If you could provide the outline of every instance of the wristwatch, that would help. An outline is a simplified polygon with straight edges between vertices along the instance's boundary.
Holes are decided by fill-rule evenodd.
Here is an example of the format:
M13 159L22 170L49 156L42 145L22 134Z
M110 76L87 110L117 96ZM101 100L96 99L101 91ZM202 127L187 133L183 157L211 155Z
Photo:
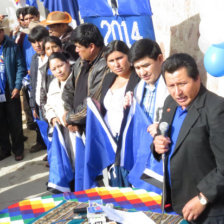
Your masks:
M198 196L199 200L202 205L206 205L208 202L208 201L205 197L200 194Z

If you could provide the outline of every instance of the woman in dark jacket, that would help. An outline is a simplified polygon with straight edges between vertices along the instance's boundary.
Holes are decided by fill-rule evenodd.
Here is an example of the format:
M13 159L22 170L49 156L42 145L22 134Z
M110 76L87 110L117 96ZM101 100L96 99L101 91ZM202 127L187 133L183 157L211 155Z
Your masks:
M109 43L106 48L104 54L108 66L111 72L106 75L103 81L100 101L105 123L106 123L111 133L117 142L117 148L115 166L111 167L117 172L117 178L113 179L113 172L110 167L109 171L111 176L110 183L111 186L128 186L129 184L126 178L127 172L123 168L119 167L120 161L120 149L122 138L122 134L126 123L127 117L129 111L129 107L124 110L124 97L127 91L133 91L135 87L139 80L139 78L136 74L128 59L129 48L124 42L119 40L116 40Z
M136 74L133 68L129 62L128 59L129 48L124 42L119 40L116 40L109 43L106 48L104 54L108 66L111 72L106 75L103 81L101 93L101 97L100 101L102 108L104 119L113 136L118 139L118 137L120 134L120 130L121 124L123 119L125 119L124 114L126 114L124 109L123 104L125 93L129 91L133 91L135 87L139 80L139 78Z

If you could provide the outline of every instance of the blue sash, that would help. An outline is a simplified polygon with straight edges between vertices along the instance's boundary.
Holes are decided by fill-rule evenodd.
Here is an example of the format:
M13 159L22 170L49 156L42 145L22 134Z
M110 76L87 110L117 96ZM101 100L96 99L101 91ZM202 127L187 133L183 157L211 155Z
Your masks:
M3 46L1 46L0 49L0 102L6 102L5 91L6 84L6 80L5 65L3 55Z

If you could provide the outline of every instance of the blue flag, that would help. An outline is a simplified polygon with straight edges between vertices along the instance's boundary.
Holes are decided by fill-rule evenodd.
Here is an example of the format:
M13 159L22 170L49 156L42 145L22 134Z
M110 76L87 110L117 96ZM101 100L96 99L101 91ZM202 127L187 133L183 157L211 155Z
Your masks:
M151 152L150 146L153 140L152 136L147 132L147 128L152 122L146 115L138 103L134 99L134 102L131 107L130 110L126 126L124 132L123 136L123 140L121 154L121 166L130 171L128 177L129 182L135 187L144 189L149 191L153 191L157 193L161 193L161 190L157 187L142 180L141 177L145 169L147 168L154 171L156 173L162 174L162 163L155 160Z
M34 7L38 8L36 0L26 0L26 4L30 5L31 6L36 6Z
M48 189L55 189L61 192L69 192L71 191L70 187L70 183L74 180L74 173L69 156L68 152L65 146L64 138L60 129L60 127L57 123L54 128L52 139L51 147L48 151L48 160L50 167L49 174Z
M45 120L35 119L35 121L37 124L39 128L42 138L44 141L44 142L47 147L47 149L50 145L50 142L48 136L48 124Z
M79 191L84 190L84 171L85 153L85 146L81 137L77 132L76 135L76 149L75 166L75 191Z
M86 145L85 152L84 175L84 189L88 189L97 186L96 179L102 172L105 168L114 163L115 159L116 143L108 129L102 117L92 99L88 98L87 103L87 109L86 132Z

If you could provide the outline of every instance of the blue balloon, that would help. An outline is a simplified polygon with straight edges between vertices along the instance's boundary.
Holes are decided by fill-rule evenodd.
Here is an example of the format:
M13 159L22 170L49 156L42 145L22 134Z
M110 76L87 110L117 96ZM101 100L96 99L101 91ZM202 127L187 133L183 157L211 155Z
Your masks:
M224 76L224 42L223 42L219 44L214 44L209 47L205 54L204 59L204 65L207 72L211 75L215 77L219 77Z

